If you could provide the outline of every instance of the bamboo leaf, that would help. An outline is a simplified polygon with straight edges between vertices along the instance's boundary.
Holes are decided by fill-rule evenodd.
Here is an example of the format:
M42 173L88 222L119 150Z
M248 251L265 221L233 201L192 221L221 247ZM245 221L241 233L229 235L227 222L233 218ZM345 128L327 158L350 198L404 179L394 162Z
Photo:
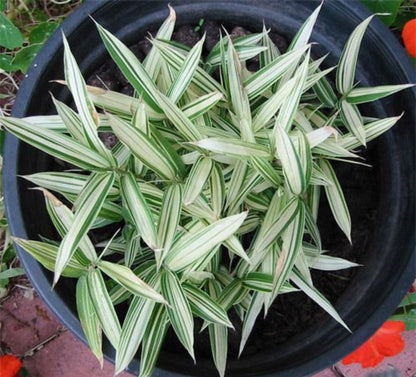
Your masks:
M335 309L325 297L315 288L310 286L298 271L295 269L291 275L290 278L297 286L322 308L329 314L339 323L349 331L350 331L349 327L345 323L339 315Z
M253 155L260 157L270 158L270 154L267 149L267 148L259 144L253 143L231 138L227 139L219 138L207 138L192 143L192 144L209 151L216 153L237 157L244 158L248 158Z
M270 183L276 187L281 186L282 182L281 178L277 171L273 166L267 159L258 157L253 155L250 160L251 164L258 173L260 173L264 180Z
M191 82L199 63L201 56L204 40L205 42L205 34L200 41L194 45L186 57L183 64L170 88L167 93L167 96L173 101L171 102L177 103L185 92Z
M250 289L261 292L271 292L273 287L273 276L269 274L261 272L249 272L251 273L247 274L244 280L243 285L245 288Z
M306 82L308 71L308 65L310 57L310 48L306 51L306 55L303 62L294 75L294 82L292 87L291 85L291 89L290 95L286 96L282 104L276 120L275 124L279 124L282 127L288 132L290 131L294 117L297 111L299 104Z
M274 299L278 294L287 280L294 267L297 257L301 249L304 230L305 216L304 204L300 201L299 209L293 221L289 225L282 236L283 242L274 275L273 282L272 298ZM270 299L269 306L273 303Z
M304 46L308 43L318 16L323 4L323 1L307 19L302 26L298 31L292 41L287 50L290 51Z
M339 183L335 173L329 162L321 158L319 165L324 173L332 182L332 186L325 186L325 190L332 213L338 225L344 233L351 243L351 220L349 212L344 196L342 189Z
M64 34L63 33L64 55L65 78L69 89L71 92L78 111L82 127L80 130L84 135L84 140L88 142L88 146L96 151L113 164L115 164L114 158L98 137L97 126L99 121L98 114L95 109L93 104L89 98L84 79L72 53Z
M341 111L340 115L345 125L352 134L357 137L361 144L365 146L366 144L366 137L363 120L361 115L356 105L351 104L344 100L340 102Z
M120 190L122 198L133 222L139 231L144 241L152 249L157 249L157 233L154 219L146 200L142 194L139 186L135 180L133 175L130 173L122 176L120 179Z
M234 234L236 230L240 227L248 213L244 212L240 214L227 217L217 221L206 227L194 233L190 233L184 236L173 245L170 252L165 259L165 264L171 269L176 271L181 270L194 263L205 255L217 245L223 242Z
M88 290L100 323L101 327L108 339L115 349L118 349L121 328L114 308L111 302L111 300L106 288L104 280L99 270L92 268L88 271L87 282Z
M115 369L116 373L119 373L125 369L134 357L141 343L149 323L153 309L155 306L155 302L140 296L135 296L129 306L121 331L119 345L116 352ZM157 282L156 277L153 273L153 277L148 281L149 285L156 289L157 287ZM153 272L157 271L153 266Z
M297 195L301 194L306 188L306 181L305 176L299 156L289 136L283 127L276 121L274 132L276 147L276 157L280 159L282 166L284 175L287 181L289 187L292 192Z
M167 188L164 194L162 205L160 213L157 231L158 248L162 249L162 255L158 264L159 268L165 257L169 252L173 243L176 232L179 224L183 202L183 191L181 185L175 184L177 185L172 185Z
M144 68L153 81L155 81L159 74L161 63L161 57L157 49L152 47L150 51L147 55L143 63ZM161 26L156 34L155 38L159 39L163 39L167 40L171 38L175 26L176 18L176 14L173 8L168 4L169 10L169 15L168 17Z
M141 162L148 167L164 178L170 180L175 180L179 173L177 170L176 163L158 147L156 143L145 134L139 130L134 128L122 120L112 115L108 114L108 118L112 128L117 137L122 141Z
M187 298L180 284L178 277L173 272L166 270L162 275L161 284L163 296L165 297L169 304L167 310L171 324L182 345L186 348L191 357L195 360L193 345L194 343L194 323L190 306Z
M177 71L179 71L184 63L186 58L184 55L177 51L166 41L160 40L152 40L153 45L157 47L162 56L169 65L170 66ZM203 94L206 94L214 91L218 92L225 93L224 88L211 76L200 67L197 68L193 77L192 82Z
M151 78L135 55L119 40L112 34L97 23L96 24L97 28L104 43L110 55L121 71L137 92L141 95L143 95L144 100L150 105L152 109L159 113L161 111L158 102L158 98L157 96L158 90Z
M244 81L244 85L247 91L249 99L252 100L261 94L281 78L292 66L296 65L303 54L310 46L305 46L305 47L283 54L263 68L261 69Z
M122 286L135 295L139 295L151 300L161 303L166 303L162 295L156 291L136 276L130 268L118 264L105 261L99 261L98 264L99 269Z
M204 291L195 287L190 284L185 284L183 287L186 295L188 299L193 313L204 320L209 322L216 323L224 325L228 327L233 327L229 319L225 310L214 300Z
M48 270L53 271L54 269L58 251L58 246L38 241L24 240L20 238L12 237L12 240L19 246L31 255ZM88 271L87 267L81 264L73 258L68 261L68 262L61 275L66 277L77 278L83 275Z
M115 177L115 173L95 173L86 185L81 194L85 199L80 204L73 218L73 223L60 244L55 265L54 286L58 280L61 273L77 248L90 229L96 218L106 198L108 193L114 182Z
M84 169L93 171L110 169L113 167L112 162L106 159L96 152L67 136L50 130L34 127L30 124L20 119L9 117L8 118L0 117L0 123L2 123L6 130L25 142L41 150L46 153Z
M211 173L213 165L212 159L205 157L201 156L193 166L191 170L188 175L185 185L184 192L184 205L187 206L192 203L201 192Z
M87 279L85 276L81 276L78 280L76 288L76 300L78 316L86 339L90 348L99 361L102 368L103 366L102 337L102 332L99 320L92 301L88 287Z
M365 88L355 88L351 90L348 94L346 98L347 102L354 104L359 104L363 103L372 102L380 99L390 95L407 88L413 87L416 84L404 84L400 85L392 85L380 86Z
M350 36L345 46L341 55L337 70L336 81L336 85L339 92L345 95L353 88L354 84L355 73L358 56L359 51L362 39L370 21L374 18L374 14L360 23L354 30Z
M228 349L228 331L226 326L215 323L208 326L210 339L211 349L215 365L220 375L220 377L224 377L226 368ZM214 286L210 284L209 287L209 292L211 297L216 298L218 293Z
M168 314L167 316L166 308L162 305L156 305L153 311L144 335L140 364L140 377L150 377L152 374L156 364L160 351L162 347L164 338L169 327Z
M224 206L226 193L223 172L219 164L214 162L210 177L210 185L211 201L213 210L217 217L220 218Z
M71 210L60 201L52 194L48 191L40 188L44 195L47 211L54 225L61 237L64 237L74 223L74 215ZM87 265L88 264L95 261L97 257L94 246L88 236L87 234L79 243L79 250L82 252L75 251L75 256L80 262Z

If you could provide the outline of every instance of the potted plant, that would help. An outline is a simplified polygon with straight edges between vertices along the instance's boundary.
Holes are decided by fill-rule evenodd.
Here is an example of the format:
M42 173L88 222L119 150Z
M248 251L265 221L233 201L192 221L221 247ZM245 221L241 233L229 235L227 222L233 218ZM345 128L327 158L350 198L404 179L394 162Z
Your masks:
M54 89L53 103L59 115L36 115L29 106L38 106L36 113L44 114L53 109L42 95L47 81L59 78L61 36L55 35L30 70L13 115L32 115L24 119L1 118L4 129L59 160L52 158L8 136L5 154L5 192L10 226L24 264L37 289L69 328L81 337L82 329L94 353L102 361L102 330L108 340L103 343L104 355L115 359L117 373L127 367L141 344L141 376L151 375L168 328L172 327L159 365L176 373L160 372L165 375L224 373L228 356L228 375L305 375L322 368L357 346L389 315L414 277L414 248L413 163L405 153L414 150L413 131L399 113L409 110L412 119L412 97L410 90L401 92L398 103L375 101L409 87L397 56L393 60L397 71L368 69L368 58L377 46L387 62L393 56L377 34L359 50L372 16L358 22L352 16L346 19L353 28L334 28L337 38L333 42L326 31L346 10L364 9L336 2L323 6L323 28L311 39L321 43L312 57L309 39L322 5L265 2L255 8L241 1L237 11L228 2L202 3L178 2L175 9L184 24L210 18L259 31L235 40L225 33L200 66L204 37L190 49L183 45L169 42L177 17L171 8L142 64L126 46L143 37L146 30L153 30L166 11L166 3L143 3L141 19L131 17L138 3L108 2L104 4L88 3L77 15L91 13L107 51L136 92L131 96L86 85L81 73L90 74L103 62L104 48L92 32L93 22L84 17L68 20L64 39L64 84L72 94L76 112L60 100L68 98L67 88ZM335 270L358 265L324 253L323 246L342 243L339 234L327 237L336 223L349 241L365 249L358 260L361 265L334 307L314 285L310 269ZM336 320L308 321L308 327L288 340L263 343L266 326L275 339L282 330L278 321L269 320L285 295L300 290ZM402 125L367 153L379 170L370 180L351 176L357 168L334 172L333 162L357 162L356 150L398 123ZM351 237L351 219L337 175L347 174L358 188L352 189L358 212L370 201L375 216L367 218L364 237ZM279 52L259 20L293 39L285 53ZM303 297L300 308L296 303L287 312L288 328L299 309L316 310ZM115 134L119 140L110 151L98 134L103 131ZM329 49L339 63L337 68L322 67L324 51ZM258 72L249 72L244 61L260 56ZM256 322L254 346L241 353ZM30 192L17 173L41 188ZM88 36L86 42L74 48L76 33ZM194 335L197 327L209 335L209 347L204 343L205 335ZM261 325L256 319L262 310L270 315ZM43 269L22 250L34 255L52 274ZM408 228L391 226L401 216ZM310 13L300 28L298 13ZM319 214L324 231L322 239L317 224ZM330 204L321 206L319 191ZM71 48L82 62L79 69ZM380 199L365 196L365 189ZM380 34L390 42L379 23ZM212 352L215 366L207 359ZM107 30L115 31L124 43ZM240 349L234 349L237 336ZM346 40L344 48L337 39ZM112 17L116 8L119 18Z

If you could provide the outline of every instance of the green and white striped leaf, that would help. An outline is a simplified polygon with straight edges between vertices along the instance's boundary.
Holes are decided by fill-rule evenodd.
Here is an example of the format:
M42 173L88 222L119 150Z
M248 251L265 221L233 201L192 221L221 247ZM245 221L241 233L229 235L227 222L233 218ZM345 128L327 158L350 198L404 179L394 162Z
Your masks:
M297 70L293 77L294 81L293 86L291 84L291 91L289 95L285 97L285 99L282 104L279 112L277 116L275 124L278 124L282 127L288 132L290 131L292 126L293 120L298 108L302 93L303 93L306 82L308 71L308 67L310 56L310 47L307 51L303 62Z
M72 226L74 221L74 215L71 210L55 197L55 196L45 189L40 189L44 194L47 211L54 225L61 237L64 237ZM88 236L87 234L79 243L79 250L82 252L75 251L75 257L83 264L88 264L96 260L97 256L94 246Z
M343 120L344 124L347 128L353 135L357 137L361 144L365 146L366 144L366 135L364 127L364 123L361 115L356 105L351 104L344 100L343 99L340 103L341 112L340 113L341 119Z
M322 170L327 177L332 181L332 185L328 186L325 186L325 190L332 213L337 223L340 228L344 233L351 243L351 220L347 204L345 200L343 192L339 182L333 169L329 162L327 160L321 159L319 165Z
M157 49L152 47L150 51L147 55L143 63L143 66L151 79L155 82L160 72L161 58L160 54ZM169 11L169 15L163 23L156 34L155 38L169 40L171 37L175 26L176 18L176 14L173 8L168 4Z
M90 348L99 361L102 368L103 366L102 337L102 332L99 320L92 301L88 287L87 279L85 276L81 276L78 280L76 288L76 300L78 316L86 339Z
M199 97L193 101L186 104L181 109L186 117L187 117L192 121L203 115L213 108L219 101L223 99L223 94L219 92L212 92Z
M228 349L228 330L226 326L219 324L214 323L208 325L210 340L211 350L213 357L214 362L217 369L220 375L220 377L224 377L226 368ZM215 300L219 295L220 290L219 283L215 281L210 281L208 285L209 295Z
M311 149L319 145L325 141L325 140L331 136L335 136L335 138L337 137L338 133L335 128L334 128L330 126L326 126L319 128L307 133L306 136L308 140Z
M260 173L264 180L265 180L271 184L276 187L280 186L282 183L282 179L277 171L270 162L266 159L255 156L251 156L250 162L254 169L259 173Z
M120 190L124 205L129 213L132 220L139 231L142 238L151 249L157 249L157 232L154 219L148 204L141 191L132 173L124 175L120 177Z
M401 85L392 85L380 86L364 88L355 88L351 90L348 94L346 98L347 102L354 104L359 104L363 103L372 102L390 95L407 88L413 87L416 84L403 84Z
M205 34L202 39L197 43L193 47L188 54L172 85L168 90L167 95L172 101L172 102L177 103L185 92L191 82L200 60L203 46L205 39Z
M162 249L162 254L158 262L158 266L159 268L164 258L169 252L174 240L179 224L183 202L183 190L181 185L177 184L167 187L166 191L165 191L161 208L157 230L157 241L158 249Z
M296 78L294 77L284 84L280 86L278 90L260 107L255 116L253 120L253 128L254 132L257 132L263 128L270 121L280 108L284 102L286 102L289 97L293 91L296 84Z
M244 319L241 338L239 352L240 356L243 351L246 343L249 337L254 326L255 322L257 318L260 313L266 298L266 294L256 291L253 295L248 309Z
M75 197L82 191L88 179L88 175L68 172L41 172L23 176L22 177L36 185L59 193L66 197L68 196ZM114 185L109 191L107 199L112 201L117 200L120 196L118 188Z
M120 324L105 285L104 280L99 270L90 267L87 277L87 284L89 293L94 306L95 311L99 319L100 325L108 339L114 348L118 350L121 329Z
M282 165L284 175L287 181L289 187L292 192L297 195L301 194L306 188L306 180L301 161L299 156L289 136L283 127L276 121L274 131L276 150L276 156L280 161Z
M61 119L66 129L71 135L75 139L81 143L87 146L89 145L87 140L84 134L83 127L82 123L77 113L68 106L62 102L58 101L52 94L51 96L54 104L59 116Z
M134 357L141 343L148 326L155 303L154 301L146 299L140 296L135 296L129 306L121 331L119 345L116 352L115 369L116 373L119 373L125 369ZM156 276L152 274L152 278L148 281L149 285L156 289L157 286ZM153 266L153 272L156 272L155 268Z
M88 95L84 79L72 53L64 34L63 33L64 55L65 78L68 87L71 92L78 111L82 127L80 130L84 135L83 140L87 142L89 147L96 151L113 164L115 164L114 158L109 150L105 146L98 136L97 127L99 123L99 118L93 104Z
M273 287L273 276L269 274L261 272L251 272L246 275L246 276L243 282L243 286L248 289L250 289L261 292L271 292Z
M163 295L169 303L167 310L171 324L178 338L193 359L195 360L193 345L194 345L194 323L191 309L188 300L177 276L172 271L167 270L163 272L161 280L161 286Z
M209 151L216 153L235 157L240 158L248 158L253 155L260 157L270 158L270 154L266 147L259 144L244 141L230 138L226 139L220 138L207 138L192 143L192 144Z
M214 163L213 168L211 172L210 179L210 184L211 202L213 210L217 217L220 218L224 206L226 193L224 177L222 169L218 163Z
M154 141L141 131L133 127L119 118L108 114L108 118L112 128L117 137L131 150L132 154L136 157L145 165L163 178L170 180L175 180L177 175L181 173L177 169L176 163L170 156L163 152Z
M288 280L289 276L292 271L299 253L302 247L302 240L304 232L305 220L305 211L303 203L299 200L299 209L293 221L289 224L282 237L283 241L273 279L272 299L273 299L278 295L284 284ZM270 299L269 306L270 307L273 300Z
M350 331L349 327L345 323L331 304L316 288L310 286L298 271L295 269L290 276L290 279L306 294L315 302L329 314L339 323L349 331Z
M67 136L60 133L45 129L34 127L30 124L20 119L9 117L0 117L0 123L4 126L6 130L25 142L41 150L46 153L79 167L87 170L98 171L110 169L114 167L113 163L108 160L93 150L87 147Z
M68 230L59 247L58 254L56 259L54 279L54 286L58 280L61 273L77 248L87 234L98 215L103 205L108 193L114 182L115 174L111 173L95 173L87 183L81 194L85 198L80 203L73 219L73 224Z
M170 121L181 134L184 139L188 141L194 141L203 138L197 128L178 106L169 98L161 93L160 92L157 96L159 105Z
M308 43L311 35L318 16L323 4L323 1L307 19L302 26L298 31L288 47L288 51L303 47Z
M322 254L317 257L313 254L305 252L306 259L310 267L311 268L324 271L333 271L351 268L360 266L359 264L352 262L342 258L330 256L328 255Z
M192 167L189 173L185 184L184 193L184 205L187 206L192 203L201 192L211 173L213 165L212 159L205 157L201 157L197 161Z
M285 53L254 74L244 81L244 86L247 91L249 99L251 100L262 94L265 90L269 88L283 76L292 66L296 65L303 54L310 46L306 46L299 49Z
M154 369L167 331L169 327L168 315L164 306L159 304L153 310L152 315L149 321L144 335L140 363L140 372L139 377L150 377L152 374Z
M137 92L142 95L145 101L151 108L157 112L161 112L158 103L158 99L156 95L158 90L151 78L135 55L119 40L115 36L98 24L96 23L97 28L104 43L110 55L121 71L126 78Z
M205 256L211 250L217 245L223 242L233 235L243 222L247 215L247 211L240 214L227 217L217 221L206 227L194 233L190 233L184 236L173 245L170 252L165 259L165 264L171 269L175 271L181 270L194 263Z
M367 28L374 15L372 15L360 23L353 31L345 45L338 65L336 79L336 86L339 92L344 95L349 93L354 85L355 74L359 51L362 39Z
M301 207L299 199L293 198L282 208L276 202L272 202L269 207L264 221L261 226L252 248L252 269L255 269L262 261L269 248L276 240L288 227L297 215ZM278 215L271 218L270 213L275 213L278 209ZM266 219L270 217L270 220Z
M99 261L97 265L101 271L102 271L112 279L132 293L160 303L166 303L166 302L162 295L156 291L135 275L133 271L129 268L125 266L105 261Z
M228 327L233 327L229 319L225 310L214 300L205 292L201 289L197 288L190 284L186 284L182 286L188 299L193 313L204 320L209 322L216 323L224 325Z
M170 66L177 71L179 71L184 63L186 56L179 52L171 45L167 41L159 40L152 40L153 45L157 47L162 56L169 65ZM215 91L220 92L224 94L225 92L224 88L210 75L206 72L200 67L197 68L193 77L192 82L203 94L206 94Z
M43 242L28 240L24 240L20 238L12 237L12 240L23 249L31 255L48 270L53 271L55 266L55 262L57 257L58 251L58 246L57 246ZM87 273L89 268L79 263L75 258L71 258L68 262L61 275L66 277L77 278Z
M402 116L402 115L399 116L386 118L365 124L364 127L366 134L366 140L370 141L376 138L386 132L395 125ZM341 139L339 142L341 146L349 150L359 147L361 144L355 136L346 134Z

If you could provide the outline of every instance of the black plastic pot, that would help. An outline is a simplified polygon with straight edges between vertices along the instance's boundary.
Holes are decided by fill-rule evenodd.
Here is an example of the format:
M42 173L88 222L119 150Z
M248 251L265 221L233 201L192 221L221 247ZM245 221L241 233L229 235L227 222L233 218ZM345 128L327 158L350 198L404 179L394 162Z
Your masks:
M277 349L229 361L228 376L257 376L302 377L329 366L356 348L370 336L394 310L416 276L415 239L415 116L414 111L415 91L407 90L379 102L368 110L379 117L398 115L404 110L405 114L396 127L377 141L375 151L377 168L378 202L376 224L360 268L346 291L335 306L353 331L351 335L330 319L300 334ZM62 27L84 74L88 76L101 64L105 51L89 15L129 44L143 38L147 30L155 30L167 15L167 1L89 1L63 23ZM255 1L185 1L170 1L175 7L179 24L196 24L200 18L220 21L226 24L242 25L252 30L259 30L263 23L282 34L292 37L301 24L320 3L316 1L259 0ZM8 218L12 235L33 240L40 234L47 236L53 234L43 203L35 192L27 190L28 184L16 175L48 170L54 162L51 158L11 136L6 136L3 183ZM394 37L376 18L365 35L358 63L358 78L364 86L409 82L414 80L414 71L405 52ZM33 63L21 87L13 111L15 117L51 113L53 108L47 92L51 89L60 100L68 100L68 92L48 82L63 77L62 41L59 30L50 38ZM319 17L312 39L319 43L317 51L331 51L330 64L336 64L344 43L355 26L370 13L356 1L326 1ZM18 248L19 255L29 277L42 298L66 326L81 339L85 340L76 315L74 295L74 281L63 278L55 289L51 290L52 275L27 254ZM173 377L189 375L216 376L211 360L199 360L195 367L185 354L178 350L178 354L163 352L155 376ZM107 358L113 360L114 352L106 342L104 348ZM138 361L129 366L131 371L138 371Z

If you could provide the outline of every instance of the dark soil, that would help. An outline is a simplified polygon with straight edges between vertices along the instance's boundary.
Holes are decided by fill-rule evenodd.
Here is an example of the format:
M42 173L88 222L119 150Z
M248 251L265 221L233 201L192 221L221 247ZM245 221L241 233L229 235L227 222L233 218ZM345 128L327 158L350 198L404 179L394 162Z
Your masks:
M342 163L335 167L350 210L352 221L352 246L338 227L333 218L323 190L321 196L319 223L324 249L330 250L329 255L342 257L352 261L359 262L366 247L373 228L377 205L376 174L374 169L361 166ZM246 355L267 350L285 342L316 324L330 318L323 310L302 293L294 293L279 296L271 308L265 321L261 313L244 351ZM346 289L354 276L356 268L342 271L330 272L312 271L313 280L316 287L334 304ZM173 33L173 40L191 47L206 33L204 55L207 55L219 39L220 24L214 21L206 21L198 32L190 25L181 26ZM127 94L133 96L133 89L110 58L89 78L86 83ZM230 315L235 327L235 331L229 331L229 358L237 358L241 334L241 323L236 314L232 311ZM208 330L199 335L200 322L196 322L195 335L196 357L209 358L211 353L209 343ZM172 330L170 330L163 349L172 353L182 352L183 349ZM150 42L145 39L130 47L141 62L152 47ZM284 36L271 32L270 36L281 52L287 51L288 43ZM231 29L230 35L234 39L252 33L242 27L237 26ZM111 147L118 141L112 133L102 133L101 136L107 147ZM254 71L258 68L258 59L251 59L247 64L248 69Z

